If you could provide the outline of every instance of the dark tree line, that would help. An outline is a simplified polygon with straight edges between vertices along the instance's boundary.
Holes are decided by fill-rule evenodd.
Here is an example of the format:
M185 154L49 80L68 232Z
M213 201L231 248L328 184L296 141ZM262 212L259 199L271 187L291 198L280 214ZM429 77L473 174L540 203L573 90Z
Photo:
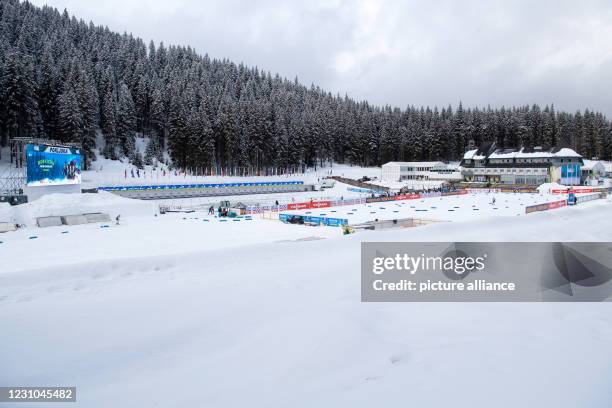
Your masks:
M468 142L496 141L500 146L553 145L572 147L586 157L612 158L612 124L600 113L589 111L570 113L555 111L553 106L540 107L536 105L497 109L435 108L410 106L405 109L372 106L366 102L330 94L315 86L308 87L257 69L199 55L189 47L146 44L140 38L112 32L106 27L96 26L49 7L40 8L17 0L0 0L0 144L5 145L11 136L45 137L82 143L87 165L92 160L98 132L104 139L103 155L113 159L127 157L136 165L167 161L163 152L167 152L175 168L231 174L294 171L331 161L363 165L377 165L393 160L456 160L462 155ZM138 133L151 139L142 158L135 148L135 138Z

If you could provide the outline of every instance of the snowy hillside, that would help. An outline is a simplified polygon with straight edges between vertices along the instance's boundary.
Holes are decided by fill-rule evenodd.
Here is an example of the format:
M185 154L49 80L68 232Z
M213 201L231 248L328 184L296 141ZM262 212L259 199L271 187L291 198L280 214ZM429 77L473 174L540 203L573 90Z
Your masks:
M144 166L144 170L137 171L138 169L126 160L110 160L98 153L97 158L91 165L91 170L83 172L83 184L84 188L121 185L147 185L181 183L224 183L244 181L254 182L259 181L301 180L307 183L317 183L320 179L333 175L356 179L364 176L373 177L381 177L381 171L379 167L362 168L364 167L336 164L321 168L308 168L305 173L297 173L274 176L251 176L247 177L219 176L194 176L179 171L169 170L165 165L151 166Z

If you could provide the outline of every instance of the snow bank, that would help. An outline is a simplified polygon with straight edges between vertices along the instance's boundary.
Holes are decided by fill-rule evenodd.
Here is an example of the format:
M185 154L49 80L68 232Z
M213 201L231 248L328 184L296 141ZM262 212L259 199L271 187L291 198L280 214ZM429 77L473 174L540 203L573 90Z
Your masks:
M0 222L12 222L13 212L12 214L12 209L9 203L0 203Z
M556 183L557 182L554 182L550 183L545 183L540 185L537 189L540 194L550 194L551 190L555 189L566 189L569 187Z
M99 212L107 213L113 218L119 214L123 217L142 216L150 216L158 213L158 207L155 203L145 201L128 199L106 192L98 192L100 193L80 194L52 194L46 195L29 203L12 207L12 214L9 214L14 221L20 224L24 224L29 227L36 227L36 218L46 216L57 216Z

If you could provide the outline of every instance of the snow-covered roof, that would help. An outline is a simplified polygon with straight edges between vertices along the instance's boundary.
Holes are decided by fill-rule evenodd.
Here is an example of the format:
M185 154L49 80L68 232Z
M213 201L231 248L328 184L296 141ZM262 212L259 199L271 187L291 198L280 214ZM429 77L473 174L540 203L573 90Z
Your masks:
M384 166L394 165L397 166L402 166L423 167L443 166L445 165L443 162L437 161L430 161L426 162L389 162L383 165Z
M560 150L553 154L557 157L570 157L581 158L582 156L572 149L568 148L561 148Z
M506 159L529 158L580 158L583 157L573 150L568 148L562 148L556 151L555 149L545 150L529 150L522 148L518 150L514 149L496 149L487 157L490 159ZM470 150L464 154L464 159L471 159L475 160L484 159L485 155L477 155L478 149L474 150Z
M464 155L464 159L481 160L485 159L487 157L483 155L479 155L476 153L480 150L478 149L473 149L475 150L470 150L465 153Z
M477 149L472 149L474 150L470 150L464 153L464 159L471 159L475 158L473 157L476 153L479 150Z
M522 148L521 150L516 152L498 153L493 153L488 157L492 159L517 158L538 158L567 157L575 157L577 158L582 157L570 149L562 149L555 153L547 151L542 151L524 152Z
M606 168L603 162L595 160L593 160L583 159L583 163L582 170L592 170L597 167L598 167L605 170Z
M606 172L612 172L612 162L602 162L602 163L604 166Z

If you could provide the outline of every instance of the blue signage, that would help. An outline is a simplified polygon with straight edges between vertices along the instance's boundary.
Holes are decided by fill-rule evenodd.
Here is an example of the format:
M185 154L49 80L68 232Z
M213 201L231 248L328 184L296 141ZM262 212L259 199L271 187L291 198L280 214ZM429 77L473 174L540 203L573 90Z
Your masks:
M81 155L80 149L67 147L42 145L26 144L27 186L67 185L70 184L81 184Z
M108 186L98 187L98 190L110 191L119 190L138 190L161 189L182 189L205 188L215 188L238 187L268 186L289 185L300 185L305 183L302 181L281 181L279 182L272 181L268 182L253 182L231 183L212 183L192 184L170 185L145 185L123 186Z
M579 185L581 181L581 169L580 164L570 164L561 166L561 175L560 184L567 185Z

